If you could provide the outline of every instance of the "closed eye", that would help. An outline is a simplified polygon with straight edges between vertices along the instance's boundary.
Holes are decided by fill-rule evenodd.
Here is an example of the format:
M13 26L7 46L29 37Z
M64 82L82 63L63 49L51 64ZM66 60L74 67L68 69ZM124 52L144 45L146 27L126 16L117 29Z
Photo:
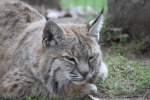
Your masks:
M65 56L65 58L66 60L75 64L76 64L76 59L72 57L68 56Z
M98 53L96 54L91 55L88 59L88 62L91 62L97 59L98 59L99 54Z
M91 62L94 58L94 56L90 56L88 59L88 62Z

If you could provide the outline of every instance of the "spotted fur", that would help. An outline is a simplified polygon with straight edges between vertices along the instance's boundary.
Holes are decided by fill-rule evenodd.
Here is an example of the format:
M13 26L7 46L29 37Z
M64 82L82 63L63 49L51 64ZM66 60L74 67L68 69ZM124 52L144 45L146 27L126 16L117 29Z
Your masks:
M41 19L30 23L25 26L28 26L24 28L15 35L15 37L11 36L8 40L0 41L4 43L0 45L0 88L0 95L7 97L20 97L34 95L48 95L50 96L55 95L62 96L78 94L84 93L85 94L89 94L97 91L95 84L96 80L101 78L105 79L108 73L107 68L102 59L102 54L98 43L96 38L92 36L86 24L65 23L57 20L49 20L47 21L41 17ZM2 33L6 32L5 36L13 33L7 32L5 27L3 27L3 31L0 32L1 34L0 38L1 40L5 37Z

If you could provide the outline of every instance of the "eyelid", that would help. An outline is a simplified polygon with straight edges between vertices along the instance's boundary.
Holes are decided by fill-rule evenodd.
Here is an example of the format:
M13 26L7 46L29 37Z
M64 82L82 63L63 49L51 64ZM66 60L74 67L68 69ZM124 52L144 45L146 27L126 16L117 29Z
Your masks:
M99 54L95 54L91 56L90 56L88 60L90 61L98 57Z
M67 60L67 61L72 62L75 64L77 63L77 61L74 57L68 56L63 57Z
M94 58L94 56L91 56L90 55L89 60Z
M90 56L88 59L88 61L90 61L94 59L96 57L94 56Z

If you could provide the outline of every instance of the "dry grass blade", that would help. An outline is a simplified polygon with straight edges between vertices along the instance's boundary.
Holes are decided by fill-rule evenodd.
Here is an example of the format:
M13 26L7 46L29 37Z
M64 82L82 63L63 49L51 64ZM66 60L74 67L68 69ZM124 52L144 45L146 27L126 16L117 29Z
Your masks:
M100 99L91 95L88 96L93 100L100 100Z

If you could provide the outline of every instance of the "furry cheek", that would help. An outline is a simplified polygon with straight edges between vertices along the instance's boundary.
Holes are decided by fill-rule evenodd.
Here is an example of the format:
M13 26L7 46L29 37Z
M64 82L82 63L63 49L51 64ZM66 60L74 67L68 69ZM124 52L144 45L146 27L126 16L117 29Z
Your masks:
M100 67L100 71L99 75L102 80L105 80L108 76L108 69L107 65L103 62L102 62Z

